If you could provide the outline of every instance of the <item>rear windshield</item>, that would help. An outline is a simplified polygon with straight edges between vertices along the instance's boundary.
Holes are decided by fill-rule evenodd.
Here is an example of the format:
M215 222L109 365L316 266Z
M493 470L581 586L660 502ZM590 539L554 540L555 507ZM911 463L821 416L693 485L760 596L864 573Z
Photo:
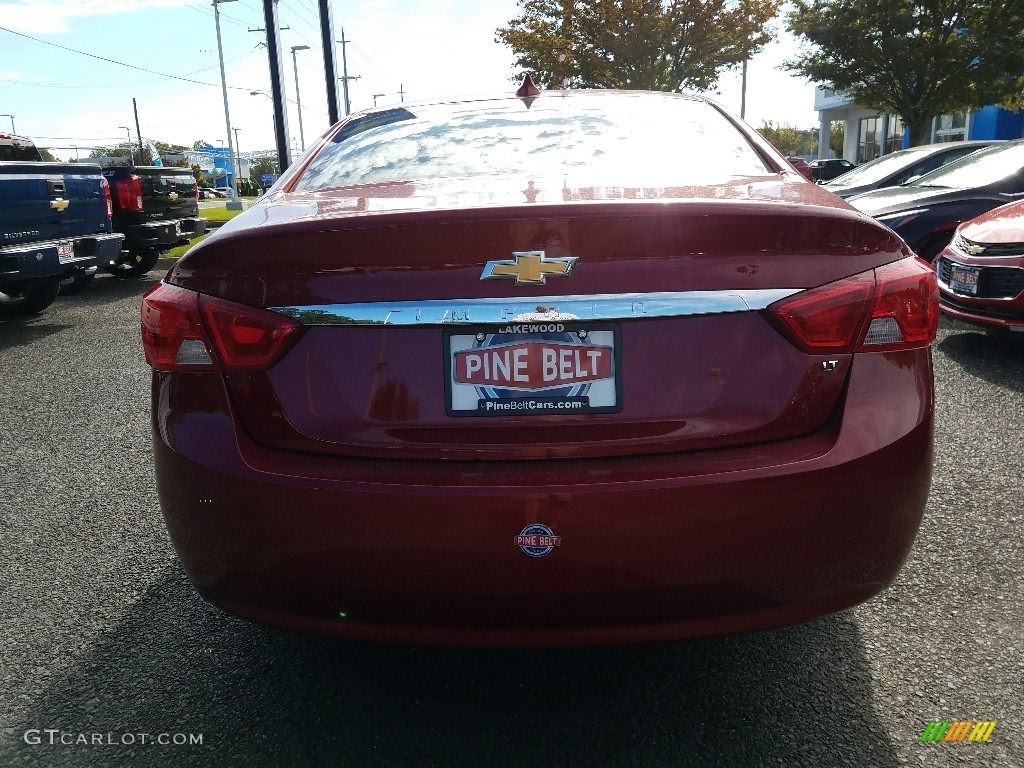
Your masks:
M675 96L630 95L621 97L542 94L529 109L519 99L391 109L354 118L313 160L296 185L297 192L342 186L485 175L572 175L642 185L697 185L772 173L745 137L719 112L707 103Z
M8 138L0 138L0 161L41 161L42 159L37 149L31 141Z
M851 170L833 182L824 186L857 186L876 183L897 172L901 169L916 162L920 157L925 157L928 151L911 149L903 150L883 156Z
M1024 164L1024 143L1016 143L991 146L952 162L924 176L916 182L913 186L925 186L967 189L991 184L1019 173Z
M179 175L165 174L156 175L140 174L142 180L143 188L147 191L151 191L157 193L174 188L186 187L191 189L195 183L195 176L184 174Z

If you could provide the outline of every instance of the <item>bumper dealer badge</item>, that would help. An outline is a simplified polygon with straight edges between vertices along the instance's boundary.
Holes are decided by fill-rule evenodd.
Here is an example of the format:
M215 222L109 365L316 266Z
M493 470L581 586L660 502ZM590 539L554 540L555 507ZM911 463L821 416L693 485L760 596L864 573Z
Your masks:
M542 524L532 524L525 527L520 534L515 537L515 543L523 552L529 556L537 558L546 556L556 547L561 545L561 537L555 535L551 528Z

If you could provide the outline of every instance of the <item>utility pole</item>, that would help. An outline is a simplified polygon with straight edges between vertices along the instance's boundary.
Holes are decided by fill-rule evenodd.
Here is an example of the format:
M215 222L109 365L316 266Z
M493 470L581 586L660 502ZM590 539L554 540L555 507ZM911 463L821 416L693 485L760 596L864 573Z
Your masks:
M399 92L400 96L400 101L404 103L404 85L400 83L400 88Z
M224 65L220 24L219 13L219 4L235 0L212 0L215 13L215 23L217 36L218 52L222 85L224 107L227 132L229 167L234 154L234 150L232 142L232 131L230 121L228 98ZM230 185L231 195L225 207L229 210L242 210L242 203L238 200L234 182Z
M283 87L284 70L280 40L280 26L278 16L278 0L263 0L263 5L271 85L271 97L274 107L275 138L280 172L283 173L291 163L289 144L288 119Z
M304 45L290 47L293 58L293 68L295 77L296 97L300 135L300 145L303 152L305 148L304 140L301 99L299 88L299 80L297 68L296 52L300 50L308 50L310 46Z
M333 17L330 0L319 0L319 14L322 50L323 50L324 69L329 119L331 126L339 121L337 63L334 41Z
M746 100L747 80L748 60L744 58L742 65L741 94L740 118L745 120Z
M118 126L121 128L125 129L127 133L130 157L129 157L131 165L134 165L134 157L131 138L130 137L130 127L126 126Z
M240 182L241 176L241 160L240 145L238 139L238 131L243 130L234 126L233 130L235 134L235 142L234 146L236 154L236 163L237 171L235 177L235 184L237 189Z
M16 130L14 121L15 115L7 114L2 114L0 117L6 117L10 118L12 127L11 130L12 134L16 134Z
M136 127L137 138L140 149L140 165L142 164L146 155L141 134L136 98L133 97L133 108Z
M340 79L343 87L344 113L347 117L350 113L350 104L348 82L350 80L357 80L360 76L348 76L347 65L346 44L351 41L345 39L344 29L342 27L341 31L343 39L336 41L342 45L342 55L343 75Z

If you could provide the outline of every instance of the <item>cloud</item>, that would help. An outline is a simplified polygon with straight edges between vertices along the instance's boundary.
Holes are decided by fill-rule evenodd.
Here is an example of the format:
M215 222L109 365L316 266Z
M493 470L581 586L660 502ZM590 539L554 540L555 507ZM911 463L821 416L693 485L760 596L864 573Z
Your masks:
M20 2L0 3L0 19L3 19L3 25L16 31L33 34L45 34L64 33L69 31L69 21L77 17L86 17L128 13L153 8L171 8L184 6L192 0L24 0Z

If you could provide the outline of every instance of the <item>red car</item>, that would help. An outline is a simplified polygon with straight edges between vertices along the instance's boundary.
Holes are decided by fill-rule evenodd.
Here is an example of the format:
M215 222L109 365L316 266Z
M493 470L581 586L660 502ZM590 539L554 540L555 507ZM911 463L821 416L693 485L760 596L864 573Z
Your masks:
M940 255L937 265L941 310L952 317L998 332L1005 331L1019 333L1024 339L1024 200L998 207L960 225L951 242Z
M411 105L360 112L337 125L257 203L189 252L143 300L141 336L153 372L152 409L157 484L168 531L190 579L205 598L235 615L283 627L373 640L464 645L570 645L665 640L777 626L841 611L890 585L912 546L930 487L933 421L931 345L938 316L935 277L890 230L788 171L787 161L754 131L702 98L682 94L523 90L506 98Z
M786 158L790 164L794 168L805 178L810 181L814 181L814 169L811 164L801 157L794 156L790 156Z

